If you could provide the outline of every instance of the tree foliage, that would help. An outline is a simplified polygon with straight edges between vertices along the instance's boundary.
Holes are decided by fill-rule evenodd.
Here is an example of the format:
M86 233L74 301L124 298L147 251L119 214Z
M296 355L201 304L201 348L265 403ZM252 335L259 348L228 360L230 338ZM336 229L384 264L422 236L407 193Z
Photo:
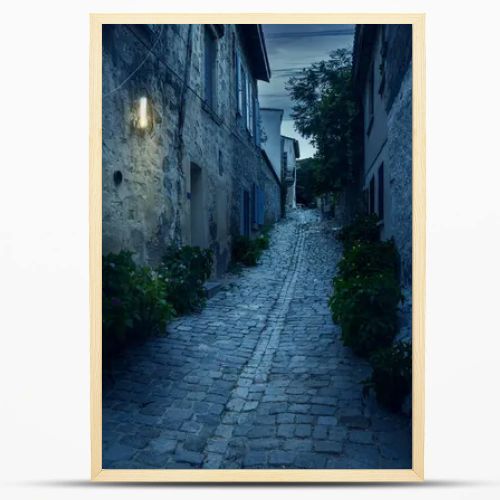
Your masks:
M309 67L302 70L300 74L289 79L287 83L287 88L294 103L292 114L296 128L302 135L310 140L317 150L314 167L314 194L319 195L339 190L347 183L354 181L360 153L359 141L353 141L359 122L359 107L354 92L351 79L352 69L352 53L345 49L339 49L331 53L328 60L314 63Z
M317 175L316 172L320 167L317 159L313 158L305 158L307 159L298 160L297 165L296 192L297 202L308 206L315 201L314 200L315 193L319 190L319 186L316 185L316 179Z

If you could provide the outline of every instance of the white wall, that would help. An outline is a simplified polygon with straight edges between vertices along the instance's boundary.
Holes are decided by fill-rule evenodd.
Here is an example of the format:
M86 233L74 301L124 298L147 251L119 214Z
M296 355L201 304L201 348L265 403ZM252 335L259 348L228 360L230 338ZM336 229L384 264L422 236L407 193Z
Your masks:
M283 152L287 152L287 163L286 168L288 172L293 173L296 166L296 162L294 144L294 140L290 138L282 136L283 138Z
M281 145L281 126L283 114L283 110L261 108L260 112L262 128L266 137L266 141L261 143L261 147L266 152L277 175L281 180L281 160L282 156Z
M287 194L286 203L289 208L296 208L296 161L294 143L294 139L282 136L283 144L283 152L287 154L287 164L284 166L285 170L284 174L285 178L290 177L294 178L293 184L289 186L287 190Z

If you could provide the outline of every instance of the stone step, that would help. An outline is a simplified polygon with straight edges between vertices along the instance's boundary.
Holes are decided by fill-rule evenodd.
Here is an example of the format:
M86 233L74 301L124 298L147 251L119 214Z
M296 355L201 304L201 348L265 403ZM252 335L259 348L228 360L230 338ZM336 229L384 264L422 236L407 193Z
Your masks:
M210 298L217 294L222 288L222 284L220 281L210 280L206 282L203 285L207 295L207 298Z

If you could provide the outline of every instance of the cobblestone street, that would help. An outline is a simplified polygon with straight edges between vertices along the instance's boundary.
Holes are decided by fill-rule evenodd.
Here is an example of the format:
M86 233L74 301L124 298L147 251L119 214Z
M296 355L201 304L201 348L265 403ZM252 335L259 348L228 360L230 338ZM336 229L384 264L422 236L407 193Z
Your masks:
M271 245L256 268L246 268L209 301L199 314L181 317L168 325L168 334L125 352L115 363L111 375L106 377L103 400L103 468L411 468L410 417L389 413L378 406L373 397L363 398L363 382L370 374L370 364L352 355L341 343L339 328L333 325L327 303L336 264L342 252L330 221L321 221L315 210L297 210L271 230Z

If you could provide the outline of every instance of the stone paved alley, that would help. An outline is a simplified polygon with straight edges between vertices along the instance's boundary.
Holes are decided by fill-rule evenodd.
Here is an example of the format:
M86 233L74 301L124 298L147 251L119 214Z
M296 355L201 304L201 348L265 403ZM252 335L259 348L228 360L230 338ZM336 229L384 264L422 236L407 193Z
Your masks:
M316 211L296 210L271 231L271 246L257 267L246 269L208 302L201 313L180 318L170 324L166 336L152 339L140 347L129 350L115 363L112 374L115 383L105 383L103 403L103 468L411 468L410 418L389 413L377 406L373 398L362 399L363 380L371 373L368 363L352 355L341 343L339 329L332 322L327 300L331 292L331 280L341 252L330 221L321 221Z

